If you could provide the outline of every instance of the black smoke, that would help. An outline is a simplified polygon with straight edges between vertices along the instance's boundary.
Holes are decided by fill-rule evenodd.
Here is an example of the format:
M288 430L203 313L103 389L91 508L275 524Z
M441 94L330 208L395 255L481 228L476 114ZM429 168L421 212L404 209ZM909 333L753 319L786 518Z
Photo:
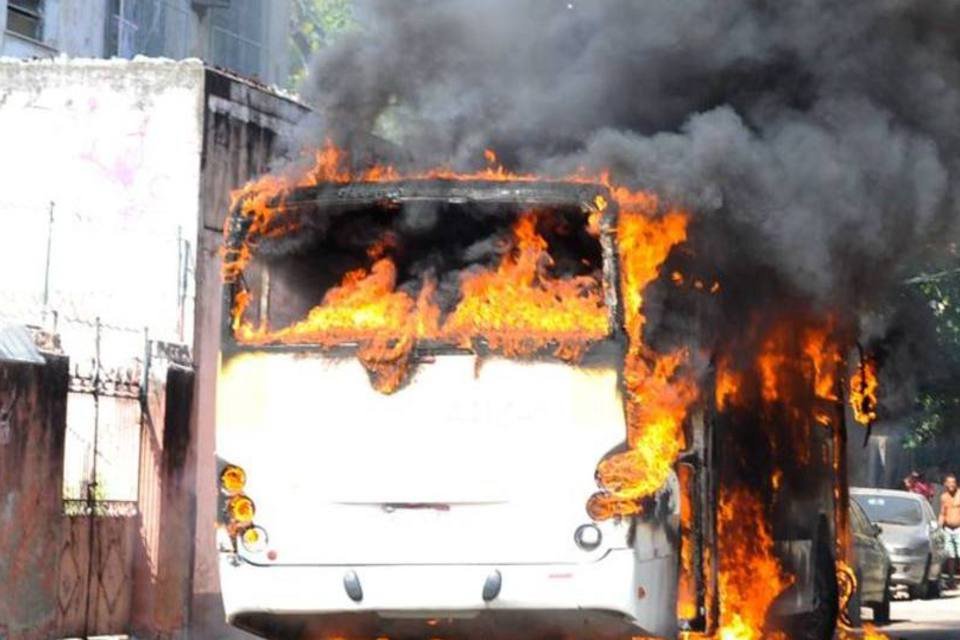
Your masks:
M408 165L470 168L482 164L483 148L494 148L508 168L562 175L577 169L610 169L623 184L650 189L699 217L722 217L725 259L772 270L785 284L817 299L860 308L956 232L960 110L960 4L955 0L652 0L642 1L464 0L359 3L359 27L322 51L314 62L304 93L318 110L297 135L309 147L329 136L365 160L383 154L383 144L371 144L371 133L390 139Z

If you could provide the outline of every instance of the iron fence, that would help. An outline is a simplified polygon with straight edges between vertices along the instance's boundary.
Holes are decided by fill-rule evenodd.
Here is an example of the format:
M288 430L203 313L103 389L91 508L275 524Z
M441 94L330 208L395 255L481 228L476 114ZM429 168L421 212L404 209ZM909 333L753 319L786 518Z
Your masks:
M74 202L64 206L10 202L0 199L0 225L18 232L0 235L0 269L10 275L0 287L0 323L14 323L37 327L58 338L58 346L71 359L62 491L68 514L114 515L135 510L139 492L141 432L152 337L181 344L190 340L193 297L192 275L194 271L191 243L179 227L155 228L133 220L105 220L102 212L81 210ZM138 266L131 261L138 255L145 258Z

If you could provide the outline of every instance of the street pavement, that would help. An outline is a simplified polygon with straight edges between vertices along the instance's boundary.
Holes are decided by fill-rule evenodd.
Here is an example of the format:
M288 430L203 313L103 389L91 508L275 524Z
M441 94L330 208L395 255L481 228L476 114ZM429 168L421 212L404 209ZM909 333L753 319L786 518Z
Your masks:
M931 600L894 600L891 605L891 624L877 628L892 640L960 640L960 590L944 592L942 598Z

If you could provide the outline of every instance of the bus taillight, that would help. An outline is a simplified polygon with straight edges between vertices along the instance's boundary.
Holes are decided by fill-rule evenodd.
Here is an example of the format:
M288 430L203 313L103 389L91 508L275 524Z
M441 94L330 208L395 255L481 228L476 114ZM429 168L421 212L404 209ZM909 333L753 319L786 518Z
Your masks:
M253 501L248 497L241 494L233 497L227 504L227 513L233 524L245 525L252 522L255 514L255 507Z
M241 467L234 465L227 465L220 474L220 481L221 489L226 495L233 496L240 494L244 488L246 481L246 473Z
M265 550L267 545L268 539L266 531L262 527L256 526L251 526L243 531L240 537L244 547L248 552L255 553L259 553Z

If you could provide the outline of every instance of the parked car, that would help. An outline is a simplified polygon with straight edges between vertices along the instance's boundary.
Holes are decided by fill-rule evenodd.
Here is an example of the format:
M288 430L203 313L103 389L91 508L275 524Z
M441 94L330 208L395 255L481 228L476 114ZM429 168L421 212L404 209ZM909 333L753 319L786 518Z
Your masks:
M943 533L938 526L937 519L929 502L923 497L917 494L901 491L866 488L851 488L850 493L872 522L880 526L880 537L886 548L893 566L892 585L905 586L912 598L939 598L940 587L939 582L942 564L945 554Z
M854 547L855 564L854 568L857 580L857 590L852 601L853 619L859 619L859 607L864 606L872 609L874 623L879 624L887 624L890 619L890 580L892 568L888 552L879 537L881 526L873 523L855 500L850 500L850 530Z

